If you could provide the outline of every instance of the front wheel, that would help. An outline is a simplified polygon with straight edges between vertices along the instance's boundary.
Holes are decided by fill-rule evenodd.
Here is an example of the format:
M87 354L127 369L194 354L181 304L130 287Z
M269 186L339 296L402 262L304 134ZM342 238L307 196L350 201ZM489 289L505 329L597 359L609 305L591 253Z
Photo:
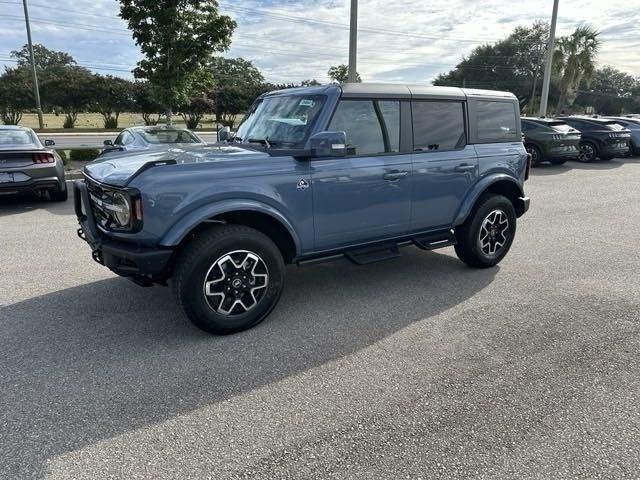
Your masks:
M513 205L509 199L501 195L487 195L480 198L473 210L464 224L456 229L456 236L457 242L455 249L458 258L471 267L480 268L486 268L498 264L508 252L514 239L516 230L516 214Z
M217 225L201 233L188 244L178 256L172 284L178 302L189 319L201 329L213 334L227 334L241 331L253 327L267 317L277 303L283 289L284 271L284 262L278 247L264 234L251 228L239 225Z

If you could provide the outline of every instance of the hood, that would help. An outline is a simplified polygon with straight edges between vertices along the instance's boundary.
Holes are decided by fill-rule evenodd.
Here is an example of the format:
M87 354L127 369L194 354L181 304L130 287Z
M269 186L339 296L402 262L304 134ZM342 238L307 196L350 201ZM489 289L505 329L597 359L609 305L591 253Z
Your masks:
M160 150L137 152L110 153L103 158L98 158L84 167L83 172L90 177L104 184L122 187L127 185L131 179L145 169L166 164L220 163L229 161L262 159L270 155L262 151L228 145L212 145L206 146L180 147Z

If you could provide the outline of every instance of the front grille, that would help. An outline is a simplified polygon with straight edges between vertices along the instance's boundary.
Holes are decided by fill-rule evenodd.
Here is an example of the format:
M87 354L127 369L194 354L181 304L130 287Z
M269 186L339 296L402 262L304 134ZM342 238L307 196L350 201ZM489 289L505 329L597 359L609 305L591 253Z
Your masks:
M92 180L85 179L89 195L91 207L96 223L107 230L113 221L112 213L107 210L102 206L103 202L110 203L112 202L112 192L104 188Z

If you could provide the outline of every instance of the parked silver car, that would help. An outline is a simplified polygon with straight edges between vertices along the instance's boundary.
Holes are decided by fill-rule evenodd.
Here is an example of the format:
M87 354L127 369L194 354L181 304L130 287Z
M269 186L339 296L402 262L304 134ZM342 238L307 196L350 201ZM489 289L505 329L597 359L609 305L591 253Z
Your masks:
M115 141L107 140L104 141L104 149L100 156L120 152L130 152L134 151L147 150L169 146L189 145L196 146L200 145L203 146L207 143L190 130L183 128L160 126L139 126L125 129L119 134Z
M51 201L66 201L68 194L65 178L63 161L56 151L50 148L55 144L52 140L46 140L44 147L34 131L28 128L17 126L0 126L0 194L7 194L27 191L40 194L48 191Z

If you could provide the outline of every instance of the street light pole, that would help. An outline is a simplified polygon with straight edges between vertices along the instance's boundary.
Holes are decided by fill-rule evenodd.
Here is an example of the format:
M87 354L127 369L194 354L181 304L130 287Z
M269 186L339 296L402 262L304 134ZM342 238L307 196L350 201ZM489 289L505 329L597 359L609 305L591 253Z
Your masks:
M546 116L551 75L551 71L555 42L555 34L557 19L559 0L554 0L553 10L548 43L547 47L544 76L539 113L540 118Z
M23 3L25 19L27 35L31 66L32 71L34 94L40 130L44 128L43 113L41 107L37 75L32 41L29 18L27 3L27 0L23 0Z
M350 17L349 53L349 60L347 80L348 83L355 83L357 78L356 62L357 60L357 18L358 0L351 0Z

